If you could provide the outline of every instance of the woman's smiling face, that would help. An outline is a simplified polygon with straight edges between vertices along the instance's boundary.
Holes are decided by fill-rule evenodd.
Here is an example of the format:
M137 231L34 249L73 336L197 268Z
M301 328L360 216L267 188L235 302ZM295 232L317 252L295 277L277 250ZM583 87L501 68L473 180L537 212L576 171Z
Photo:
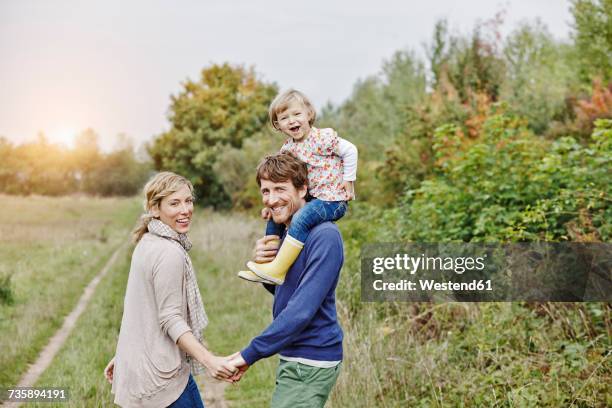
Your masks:
M168 196L163 198L158 208L153 209L153 215L169 226L178 233L187 233L189 230L193 213L194 205L193 197L189 187L186 185L179 190Z

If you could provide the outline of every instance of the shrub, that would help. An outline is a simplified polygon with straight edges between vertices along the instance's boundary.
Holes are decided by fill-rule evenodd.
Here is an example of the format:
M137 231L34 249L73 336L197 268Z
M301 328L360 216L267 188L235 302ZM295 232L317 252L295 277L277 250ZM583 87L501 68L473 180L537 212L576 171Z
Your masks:
M569 136L551 143L535 136L526 126L525 121L513 116L497 114L489 118L483 127L481 139L471 145L464 151L457 148L461 134L456 126L448 125L436 129L434 148L437 158L449 157L437 164L438 175L423 182L420 187L407 192L401 211L402 228L401 235L407 239L419 241L459 241L604 240L609 240L612 213L609 207L610 185L606 182L612 158L612 120L599 120L590 145L584 148Z

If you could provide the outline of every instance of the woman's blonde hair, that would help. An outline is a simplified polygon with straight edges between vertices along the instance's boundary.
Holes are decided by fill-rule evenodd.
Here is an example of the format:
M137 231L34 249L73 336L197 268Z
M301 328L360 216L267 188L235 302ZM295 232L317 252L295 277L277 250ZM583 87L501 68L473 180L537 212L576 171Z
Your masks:
M192 183L184 177L171 172L160 172L151 177L144 187L143 192L145 197L143 205L145 212L140 218L136 227L132 233L133 242L137 243L147 231L149 222L154 218L152 211L155 208L159 208L162 199L180 190L182 187L187 186L193 196L194 190Z
M291 102L296 101L302 104L307 109L309 116L309 123L311 127L316 119L316 112L310 100L301 92L294 89L290 89L276 96L269 108L269 120L272 127L277 130L280 130L278 126L278 114L286 110Z

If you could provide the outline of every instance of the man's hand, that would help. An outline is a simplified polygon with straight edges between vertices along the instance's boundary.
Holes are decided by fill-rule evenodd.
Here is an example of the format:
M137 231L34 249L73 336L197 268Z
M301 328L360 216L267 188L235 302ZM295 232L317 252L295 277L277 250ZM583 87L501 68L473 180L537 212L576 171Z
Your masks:
M272 214L270 209L268 207L264 207L261 211L261 216L263 219L267 221L271 219Z
M107 380L110 384L112 384L114 371L115 357L113 357L109 362L104 370L104 375Z
M273 261L278 251L280 243L280 237L276 235L268 235L257 240L253 252L253 261L257 263L265 263Z
M243 358L240 353L241 352L237 352L227 357L229 359L229 363L238 368L238 372L230 378L233 382L239 382L242 377L249 367L249 366Z
M235 365L231 363L229 357L224 357L216 356L211 354L204 362L204 364L209 374L214 378L218 380L222 380L231 383L234 382L231 378L239 373L239 369Z
M341 186L343 190L347 193L348 197L348 200L353 200L354 198L354 182L352 181L343 181Z

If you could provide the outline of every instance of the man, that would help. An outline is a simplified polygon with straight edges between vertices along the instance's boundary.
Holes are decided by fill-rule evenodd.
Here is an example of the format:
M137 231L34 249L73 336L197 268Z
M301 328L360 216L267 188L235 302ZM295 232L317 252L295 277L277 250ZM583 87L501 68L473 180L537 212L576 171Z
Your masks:
M332 222L326 222L314 227L305 242L303 250L287 274L285 281L282 286L264 285L274 296L272 323L244 349L235 355L231 363L242 369L239 376L250 366L259 360L278 353L280 360L271 406L275 408L288 407L323 407L338 377L342 359L342 330L338 323L335 302L335 291L343 261L343 242L338 228ZM257 169L257 179L265 207L269 209L275 222L289 227L294 214L306 204L308 172L305 163L287 153L266 156ZM268 262L273 259L279 245L277 236L266 236L256 241L254 262Z

